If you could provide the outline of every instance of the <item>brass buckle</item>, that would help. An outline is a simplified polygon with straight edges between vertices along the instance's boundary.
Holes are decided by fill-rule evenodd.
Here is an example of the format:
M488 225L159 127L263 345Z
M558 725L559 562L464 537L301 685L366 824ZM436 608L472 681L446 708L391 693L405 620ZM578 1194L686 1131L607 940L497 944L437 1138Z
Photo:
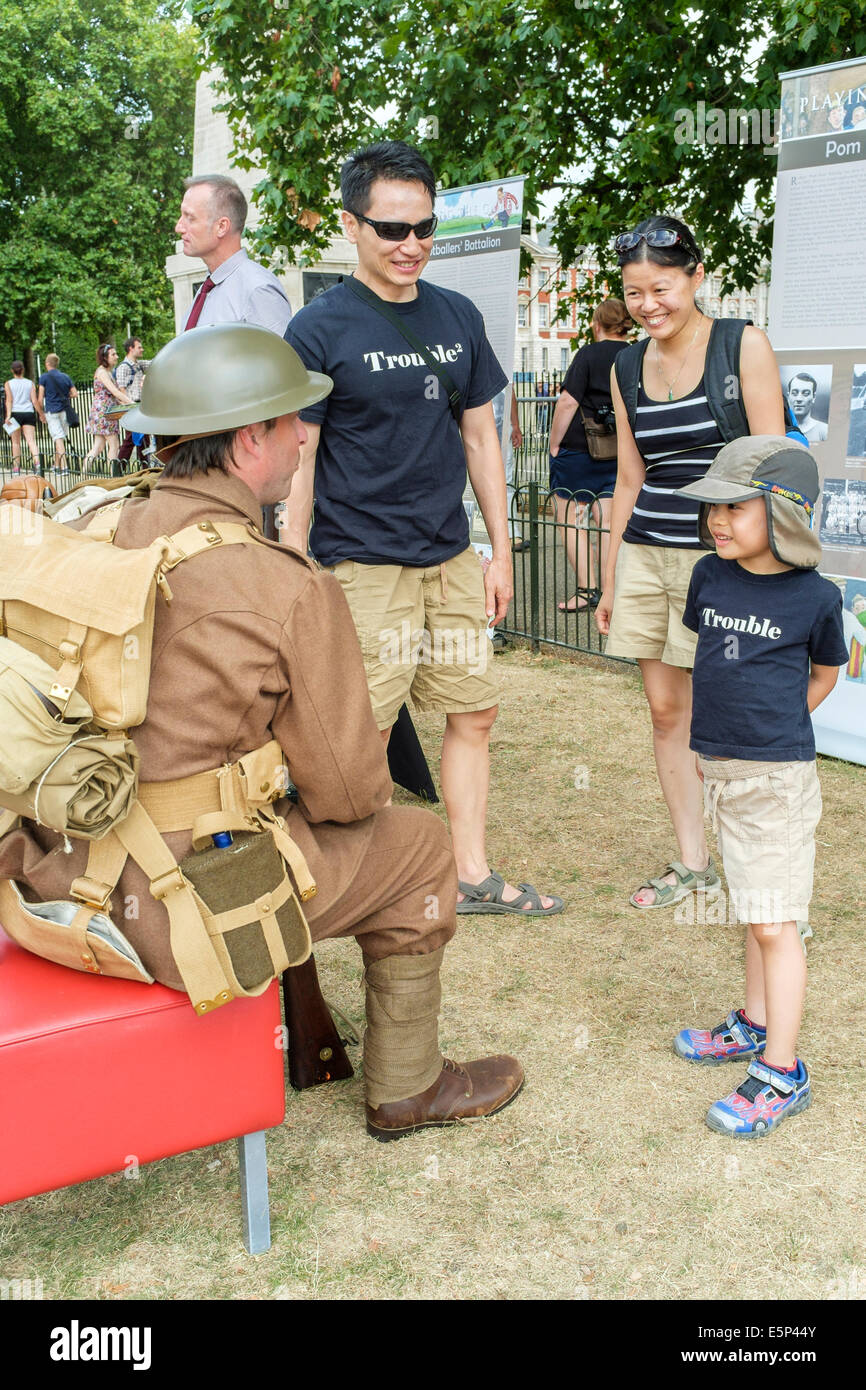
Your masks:
M172 891L181 891L188 887L188 883L179 867L175 865L173 869L151 881L150 890L154 898L161 901Z

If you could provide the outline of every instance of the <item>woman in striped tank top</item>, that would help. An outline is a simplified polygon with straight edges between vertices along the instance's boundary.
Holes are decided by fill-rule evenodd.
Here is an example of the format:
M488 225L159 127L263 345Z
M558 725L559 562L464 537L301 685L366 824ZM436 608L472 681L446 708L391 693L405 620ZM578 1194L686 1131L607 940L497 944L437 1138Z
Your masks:
M613 369L612 393L617 419L618 471L612 507L610 549L596 621L600 632L608 635L607 654L638 659L651 714L657 771L678 844L680 856L633 893L629 902L638 909L668 906L698 889L717 889L720 882L710 859L704 831L701 788L690 746L691 676L696 638L681 622L692 568L703 552L698 535L698 508L676 490L702 477L724 442L715 416L721 403L708 400L703 375L714 326L694 300L705 275L701 251L688 227L672 217L652 217L615 240L629 313L649 337L620 353L620 364L632 352L642 359L634 432ZM739 378L729 384L743 402L750 434L785 434L784 415L778 371L770 343L759 329L746 325L742 331Z

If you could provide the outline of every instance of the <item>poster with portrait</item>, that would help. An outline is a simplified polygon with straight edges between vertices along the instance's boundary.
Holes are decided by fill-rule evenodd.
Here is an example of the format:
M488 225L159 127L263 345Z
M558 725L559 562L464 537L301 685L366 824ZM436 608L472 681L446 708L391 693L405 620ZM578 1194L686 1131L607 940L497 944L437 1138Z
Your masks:
M424 279L467 296L482 313L488 338L506 377L512 382L515 352L520 245L523 216L524 177L520 176L444 190L437 195L433 208L439 220ZM507 450L510 437L510 387L494 403L503 451Z
M863 467L866 463L866 363L854 363L853 370L849 410L847 455L846 460L848 467Z
M793 364L780 365L780 375L784 394L798 427L810 443L825 441L828 436L829 409L832 378L832 364L823 363Z
M782 75L780 132L768 331L779 362L783 392L818 464L820 491L815 518L823 549L822 572L840 585L850 660L833 693L812 715L818 750L866 764L866 683L861 678L859 633L866 631L860 617L866 585L866 275L861 254L866 198L866 56Z

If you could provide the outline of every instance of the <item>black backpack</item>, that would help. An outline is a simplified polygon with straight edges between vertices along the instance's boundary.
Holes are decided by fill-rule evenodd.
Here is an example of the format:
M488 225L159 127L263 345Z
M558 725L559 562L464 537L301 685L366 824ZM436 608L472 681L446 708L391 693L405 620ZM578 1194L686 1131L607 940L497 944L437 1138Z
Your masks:
M715 420L725 443L750 434L748 421L741 398L739 366L743 329L753 321L736 319L713 319L707 348L704 372L705 391L710 412ZM638 395L644 356L651 340L647 338L618 353L615 359L616 380L627 410L629 423L634 434Z

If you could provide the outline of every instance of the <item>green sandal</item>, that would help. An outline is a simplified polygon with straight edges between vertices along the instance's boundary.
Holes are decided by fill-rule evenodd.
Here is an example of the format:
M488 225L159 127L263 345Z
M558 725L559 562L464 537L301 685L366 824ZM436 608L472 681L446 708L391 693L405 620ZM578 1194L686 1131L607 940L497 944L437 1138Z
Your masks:
M680 901L693 892L707 892L714 896L721 890L721 883L711 857L704 871L690 871L681 861L673 861L666 865L659 876L645 881L629 898L630 905L641 910L647 910L670 906ZM652 903L641 903L636 901L637 894L648 888L654 890L656 897ZM665 875L671 871L679 881L675 886L664 881Z

